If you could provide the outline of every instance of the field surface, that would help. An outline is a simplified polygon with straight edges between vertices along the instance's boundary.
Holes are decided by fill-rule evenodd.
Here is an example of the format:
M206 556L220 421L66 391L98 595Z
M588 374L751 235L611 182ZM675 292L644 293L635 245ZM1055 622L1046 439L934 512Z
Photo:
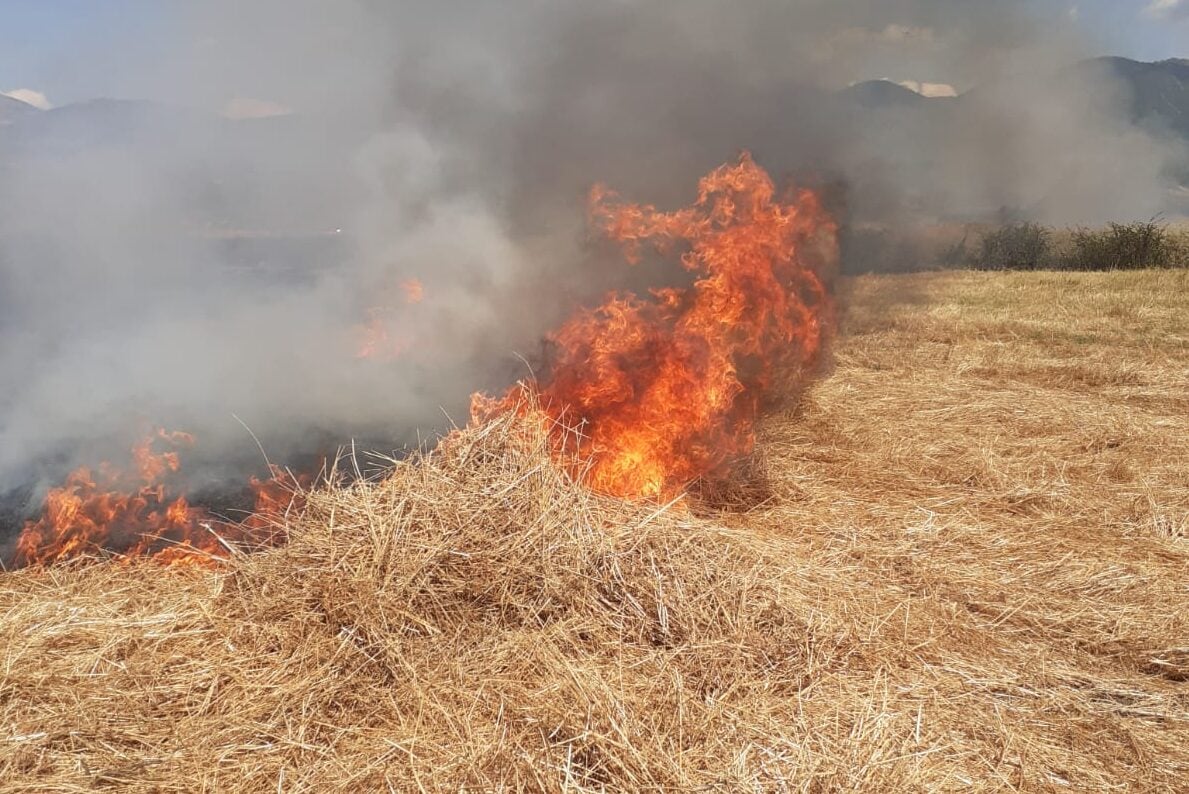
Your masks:
M553 467L537 425L512 418L455 434L427 457L400 463L386 482L314 493L283 549L233 560L222 573L112 563L0 574L0 791L266 791L609 790L798 791L1184 791L1189 762L1189 270L1095 274L961 273L859 278L842 282L842 327L825 374L800 399L766 419L746 480L730 491L659 508L593 497Z

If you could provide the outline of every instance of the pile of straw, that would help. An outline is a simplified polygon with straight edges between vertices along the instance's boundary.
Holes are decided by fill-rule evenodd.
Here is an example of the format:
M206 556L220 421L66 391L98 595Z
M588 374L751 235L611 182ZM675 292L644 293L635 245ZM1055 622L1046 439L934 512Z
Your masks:
M769 421L751 476L763 478L764 502L734 513L697 501L652 507L594 497L555 466L539 424L511 417L454 434L431 453L398 463L387 480L317 489L290 522L287 547L233 558L221 573L137 564L86 564L5 574L0 582L0 791L171 790L368 791L504 790L925 791L958 788L1052 790L1177 790L1189 776L1189 550L1185 544L1189 425L1159 372L1112 378L1095 356L1055 372L1043 341L1013 361L995 352L996 339L1042 321L1052 308L1003 315L978 275L859 283L834 372L792 414ZM1189 360L1185 341L1146 353L1162 362ZM1114 388L1126 392L1142 409L1114 402ZM1069 276L1057 286L1066 295L1085 276Z

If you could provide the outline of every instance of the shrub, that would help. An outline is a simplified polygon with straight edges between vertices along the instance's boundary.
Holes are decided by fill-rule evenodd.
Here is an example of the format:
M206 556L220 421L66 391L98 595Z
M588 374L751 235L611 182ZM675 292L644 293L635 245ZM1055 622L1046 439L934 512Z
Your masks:
M973 263L977 269L998 270L1034 270L1046 268L1051 262L1050 246L1051 232L1046 227L1030 222L1011 223L985 234L981 242L981 250L976 252Z
M1072 234L1070 248L1060 260L1061 268L1071 270L1114 270L1174 267L1182 257L1177 245L1165 224L1156 219L1147 221L1125 224L1113 223L1103 230L1076 229Z
M970 262L970 254L967 244L969 232L966 232L960 241L945 248L937 258L937 264L944 269L958 269L967 267Z
M1189 231L1182 231L1179 233L1170 235L1172 251L1172 258L1171 267L1184 268L1189 268Z

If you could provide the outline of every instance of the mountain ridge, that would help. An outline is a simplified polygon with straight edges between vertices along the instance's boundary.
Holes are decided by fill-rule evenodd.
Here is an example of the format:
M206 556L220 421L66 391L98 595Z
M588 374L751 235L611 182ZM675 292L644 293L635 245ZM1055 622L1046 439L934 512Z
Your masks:
M15 97L9 96L5 94L0 94L0 125L12 123L24 116L39 113L40 111L37 107Z
M1173 58L1150 62L1140 61L1120 56L1104 56L1081 61L1059 71L1054 79L1069 83L1071 92L1074 86L1100 85L1104 93L1118 86L1124 88L1123 104L1131 122L1157 133L1171 133L1189 141L1189 58ZM987 90L988 86L976 86L954 97L927 97L891 80L881 79L858 82L838 92L839 97L861 107L872 109L903 108L934 108L950 104L968 103Z

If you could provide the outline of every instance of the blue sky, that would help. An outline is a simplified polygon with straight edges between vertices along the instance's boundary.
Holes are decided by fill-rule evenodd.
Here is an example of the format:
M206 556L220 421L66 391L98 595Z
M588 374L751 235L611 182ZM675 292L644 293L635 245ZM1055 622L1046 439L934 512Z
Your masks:
M1176 57L1189 58L1189 0L1080 0L1071 4L1071 8L1076 8L1078 21L1102 47L1102 54L1117 55L1150 61Z
M165 23L170 3L147 0L0 0L0 91L22 88L43 92L58 104L108 94L124 83L124 75L104 73L113 53L137 51L151 56L155 30Z
M162 98L159 75L144 74L144 64L167 63L175 47L195 46L196 42L178 42L177 33L186 30L184 4L159 0L0 0L0 92L24 89L44 93L54 105L100 96ZM1189 57L1189 0L1068 0L1068 23L1085 36L1092 52L1152 60L1174 57ZM945 80L944 74L921 77Z

